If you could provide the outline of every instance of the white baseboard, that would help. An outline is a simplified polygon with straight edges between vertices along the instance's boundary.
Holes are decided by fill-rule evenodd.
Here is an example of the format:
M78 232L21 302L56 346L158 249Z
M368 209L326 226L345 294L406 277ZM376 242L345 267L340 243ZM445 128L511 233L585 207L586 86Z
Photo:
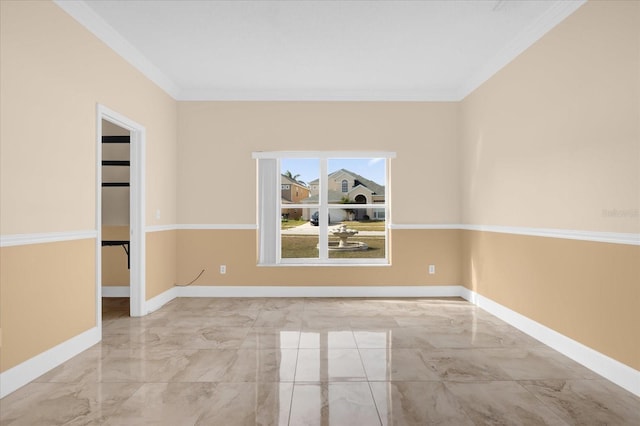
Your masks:
M178 287L174 287L150 299L145 302L145 309L147 314L156 311L169 302L178 297Z
M543 343L593 371L621 387L640 397L640 372L618 361L582 344L508 308L470 290L463 288L461 296L479 307Z
M458 296L462 297L461 286L187 286L185 287L175 287L178 297L445 297Z
M102 297L130 297L130 286L102 286Z
M0 374L0 398L4 397L75 356L99 342L101 339L101 331L96 327L94 327L24 362Z

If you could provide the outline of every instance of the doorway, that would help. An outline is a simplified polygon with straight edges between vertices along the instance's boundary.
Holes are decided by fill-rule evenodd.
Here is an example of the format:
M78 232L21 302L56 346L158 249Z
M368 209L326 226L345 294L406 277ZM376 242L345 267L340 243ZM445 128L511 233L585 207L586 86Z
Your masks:
M144 127L99 104L97 109L96 168L96 227L98 234L96 245L96 322L101 329L103 297L116 298L107 302L107 306L129 316L142 316L146 314L145 303L145 281L144 194L144 153L145 131Z

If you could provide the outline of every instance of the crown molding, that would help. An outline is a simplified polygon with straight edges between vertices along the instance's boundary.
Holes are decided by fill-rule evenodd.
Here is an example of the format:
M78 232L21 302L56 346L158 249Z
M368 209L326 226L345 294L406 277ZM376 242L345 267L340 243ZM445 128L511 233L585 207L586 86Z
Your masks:
M173 98L178 99L180 89L170 78L154 65L137 49L115 30L97 14L83 1L53 0L55 4L68 14L126 61Z
M565 0L561 1L555 1L553 5L537 20L531 25L523 29L518 36L497 54L486 62L478 71L473 74L469 80L460 87L456 96L457 100L461 100L470 94L518 56L530 47L548 32L587 2L587 0Z
M177 100L183 101L320 101L367 102L455 102L460 100L457 90L438 90L414 88L410 89L370 89L347 89L343 90L333 89L281 89L277 90L263 89L219 89L187 89L180 91Z

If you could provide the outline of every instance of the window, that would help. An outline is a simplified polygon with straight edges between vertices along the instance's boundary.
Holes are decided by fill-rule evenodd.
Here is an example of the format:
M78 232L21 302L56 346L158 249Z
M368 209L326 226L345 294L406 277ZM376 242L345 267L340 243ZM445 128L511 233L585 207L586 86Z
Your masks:
M345 178L345 180L342 180L342 191L343 193L347 193L348 191L348 182Z
M258 193L259 265L295 264L389 264L388 225L390 204L388 181L389 159L396 157L392 152L257 152L252 155L258 160ZM304 198L283 205L281 196L276 189L281 185L281 177L287 170L300 176L301 186L306 188ZM281 222L282 213L296 209L301 212L301 220L294 222ZM344 191L350 181L359 182L349 195Z

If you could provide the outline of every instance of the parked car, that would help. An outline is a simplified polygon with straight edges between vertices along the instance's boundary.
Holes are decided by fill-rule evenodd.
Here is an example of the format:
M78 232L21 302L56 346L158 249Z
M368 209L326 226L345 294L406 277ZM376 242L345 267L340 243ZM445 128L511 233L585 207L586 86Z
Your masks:
M310 220L310 224L313 226L318 226L319 224L319 212L317 211L313 213ZM330 215L328 215L328 223L331 223Z

